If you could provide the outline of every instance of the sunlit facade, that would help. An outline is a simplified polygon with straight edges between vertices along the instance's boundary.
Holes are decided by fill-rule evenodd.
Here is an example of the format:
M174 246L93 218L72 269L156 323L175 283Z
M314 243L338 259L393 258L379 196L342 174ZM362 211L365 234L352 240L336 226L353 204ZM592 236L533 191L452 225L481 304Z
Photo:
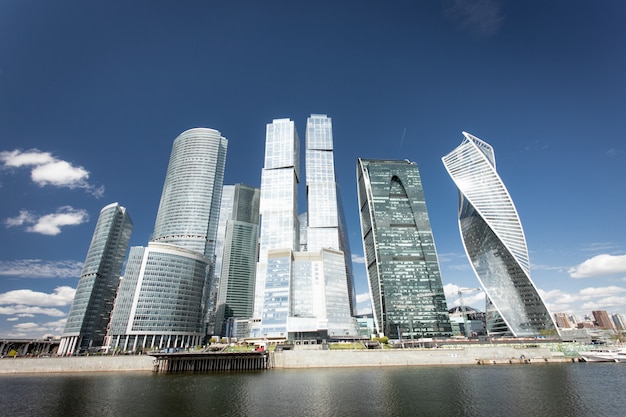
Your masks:
M354 338L358 336L358 327L351 313L353 285L349 262L350 254L345 239L334 168L331 119L323 115L312 115L307 122L306 174L308 212L297 217L297 187L299 176L299 152L298 137L292 121L286 119L276 120L268 126L265 165L262 175L261 192L261 206L260 254L257 266L257 288L255 304L255 315L260 318L258 326L252 328L252 336L290 340L317 340Z
M99 348L103 345L125 257L128 247L133 225L126 209L117 203L113 203L104 207L100 213L78 284L75 295L67 320L58 351L58 355L70 355L79 353L86 350Z
M154 230L148 247L132 247L112 315L107 341L112 349L133 350L155 347L163 348L192 346L201 343L206 333L207 315L209 305L210 279L212 272L228 140L216 130L205 128L195 128L183 132L174 141Z
M306 248L310 252L318 251L324 248L334 249L343 253L345 269L345 278L348 291L350 314L356 315L356 298L352 268L351 253L346 235L346 227L339 189L335 174L333 145L332 120L325 115L314 114L308 118L306 129L306 156L307 216Z
M552 318L530 277L530 264L525 237L518 214L511 198L496 170L495 153L489 144L463 131L464 139L460 146L442 158L444 165L459 190L459 228L464 247L473 269L487 295L487 332L493 336L504 336L527 337L556 334L556 327Z
M254 317L260 319L266 311L264 307L266 295L266 275L268 268L268 252L275 249L297 251L300 244L298 235L299 227L297 207L297 195L299 181L300 151L299 139L294 122L288 119L276 119L271 123L266 125L265 160L261 175L260 214L259 255L256 271L256 276L254 310Z
M427 211L419 170L415 163L407 161L357 159L358 193L362 238L375 325L378 334L400 339L416 339L422 337L442 337L451 336L452 332L435 245Z
M153 233L150 241L171 244L201 253L210 259L214 256L215 246L228 140L220 135L219 131L206 128L195 128L183 132L174 141Z
M128 259L111 320L108 342L112 350L134 351L145 349L158 349L174 347L183 348L196 346L202 344L204 332L203 288L205 284L209 262L201 253L178 247L170 244L150 242L148 247L132 247Z

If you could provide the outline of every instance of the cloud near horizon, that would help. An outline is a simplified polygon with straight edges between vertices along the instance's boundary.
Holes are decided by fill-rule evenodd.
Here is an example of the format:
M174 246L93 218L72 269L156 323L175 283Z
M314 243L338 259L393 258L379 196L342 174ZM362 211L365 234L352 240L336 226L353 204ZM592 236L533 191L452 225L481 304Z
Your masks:
M7 227L17 227L27 225L25 229L28 232L52 236L59 234L62 226L68 226L79 225L90 220L87 211L82 209L75 209L70 206L64 206L58 208L56 213L39 216L32 212L27 210L21 210L18 216L11 218L7 218L4 222Z
M606 254L601 254L586 260L577 266L573 267L568 270L570 277L575 278L587 278L611 275L621 273L626 273L626 255L621 255L617 256Z
M39 259L25 259L21 260L5 261L0 260L0 276L13 276L25 278L78 278L82 271L83 263L78 261L69 260L51 261L47 261Z
M20 306L43 307L61 307L70 305L72 303L76 289L68 286L61 286L54 289L54 293L47 293L35 291L28 289L14 290L8 291L4 293L0 293L0 305L10 305L14 308ZM25 311L14 311L10 313L2 313L5 314L27 313L40 314L34 311Z
M104 195L104 187L101 186L97 187L88 182L90 174L83 166L75 166L66 161L58 159L48 152L43 152L33 148L32 150L24 151L17 150L0 152L0 161L5 169L27 167L31 168L31 180L40 187L48 186L63 187L71 189L83 189L98 199Z

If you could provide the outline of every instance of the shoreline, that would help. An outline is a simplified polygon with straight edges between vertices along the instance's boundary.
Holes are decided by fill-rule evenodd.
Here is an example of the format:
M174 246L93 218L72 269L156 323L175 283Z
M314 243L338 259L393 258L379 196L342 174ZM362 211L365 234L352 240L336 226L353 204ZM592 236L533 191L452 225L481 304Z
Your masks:
M271 369L296 369L319 368L437 366L496 365L563 363L578 362L579 358L556 354L545 348L485 347L462 347L451 349L409 349L387 350L337 350L297 349L271 353ZM20 374L106 372L154 371L154 357L147 355L120 355L114 356L49 357L43 358L0 358L0 375Z

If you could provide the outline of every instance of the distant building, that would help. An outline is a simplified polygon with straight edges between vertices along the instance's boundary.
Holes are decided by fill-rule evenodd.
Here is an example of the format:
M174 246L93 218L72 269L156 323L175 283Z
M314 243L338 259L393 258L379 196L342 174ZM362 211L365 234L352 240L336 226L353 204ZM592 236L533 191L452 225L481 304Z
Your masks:
M377 333L391 338L443 337L453 335L445 298L436 250L425 201L420 175L416 163L407 161L357 159L358 196L361 230L374 318Z
M554 313L554 319L557 326L560 329L574 328L575 326L574 324L570 322L568 315L565 313Z
M594 315L594 320L597 326L604 329L614 329L614 327L613 323L608 314L607 311L601 310L595 310L597 311L592 311L593 317Z
M90 245L59 347L58 355L70 355L93 348L99 348L103 345L126 253L128 248L133 225L126 209L117 203L113 203L106 206L101 210Z
M220 219L226 219L223 223L223 229L218 237L218 241L221 248L216 255L216 269L217 283L218 287L216 305L215 334L226 336L226 325L225 321L231 318L239 318L248 319L252 317L254 304L255 271L256 267L259 215L259 203L260 193L259 189L241 184L225 186L222 198L222 207L220 211Z
M556 327L550 314L530 277L530 264L526 242L520 220L512 200L496 170L495 153L491 145L463 131L465 138L460 146L442 158L446 169L459 190L459 225L461 237L472 268L487 294L487 332L492 336L530 337L548 334L557 335Z
M612 314L611 317L612 320L616 330L622 331L626 330L626 315L619 313L615 314Z
M174 141L154 230L148 247L132 247L112 315L107 341L112 348L127 351L153 347L157 348L186 347L201 344L206 334L205 327L209 301L210 279L214 262L214 254L228 140L215 130L204 128L186 130Z
M472 337L483 336L487 334L485 325L486 319L485 313L468 306L456 306L448 310L452 326L454 336L463 336Z

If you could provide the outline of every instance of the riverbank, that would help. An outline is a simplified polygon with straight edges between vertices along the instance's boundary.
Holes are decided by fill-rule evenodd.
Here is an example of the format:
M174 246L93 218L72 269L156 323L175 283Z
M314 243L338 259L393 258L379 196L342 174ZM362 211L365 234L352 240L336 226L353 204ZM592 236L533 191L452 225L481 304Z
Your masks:
M271 353L271 368L278 369L332 368L345 367L440 366L502 364L529 364L578 361L577 357L567 357L561 354L552 353L549 349L536 347L525 348L485 346L487 347L466 347L450 349L336 350L327 350L299 348ZM127 356L91 356L69 357L27 358L4 358L0 360L0 374L43 373L129 371L154 371L154 357L147 355L129 355Z

